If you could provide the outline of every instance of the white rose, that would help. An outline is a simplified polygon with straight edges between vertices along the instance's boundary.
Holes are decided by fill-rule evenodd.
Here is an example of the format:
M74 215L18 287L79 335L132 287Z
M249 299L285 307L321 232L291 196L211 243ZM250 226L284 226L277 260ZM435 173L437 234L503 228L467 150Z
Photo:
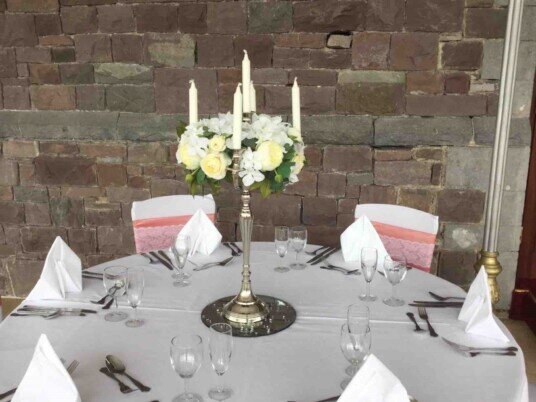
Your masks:
M222 153L210 153L201 159L200 164L201 168L205 174L209 177L217 180L221 180L225 177L227 168L230 164L231 160L226 154Z
M224 136L220 135L214 135L209 141L208 146L210 151L213 152L218 153L224 151L226 147L226 139Z
M184 164L185 167L190 170L194 170L198 168L200 163L200 158L191 148L188 143L181 143L178 148L176 155L178 162Z
M283 157L283 147L275 142L273 141L266 141L261 143L256 152L258 153L262 166L262 171L271 171L275 169L282 163Z
M305 161L305 157L304 154L296 154L292 160L295 163L292 169L292 173L296 175L298 175L300 173L304 166Z

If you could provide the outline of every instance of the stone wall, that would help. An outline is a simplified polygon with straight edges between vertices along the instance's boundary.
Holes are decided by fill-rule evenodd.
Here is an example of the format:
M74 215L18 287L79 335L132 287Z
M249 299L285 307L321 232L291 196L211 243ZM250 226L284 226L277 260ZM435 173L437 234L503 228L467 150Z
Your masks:
M133 200L186 192L181 169L175 165L174 127L187 111L187 81L196 78L202 115L230 110L233 90L240 79L241 49L247 49L251 57L259 112L286 114L290 111L290 83L297 76L302 87L303 128L309 163L299 182L269 201L254 197L255 240L272 240L274 225L303 223L309 227L311 242L335 243L341 231L350 223L356 203L377 202L406 205L438 214L442 222L433 272L464 286L473 278L472 265L481 242L484 207L497 102L502 49L507 10L504 0L414 0L212 1L102 0L0 0L0 143L0 293L25 295L38 277L46 251L56 235L64 237L88 266L134 251L129 209ZM527 118L536 61L535 0L526 0L518 79L500 243L505 271L500 279L504 294L502 306L507 308L515 274L531 134ZM236 239L237 194L226 187L218 197L218 224L227 239Z

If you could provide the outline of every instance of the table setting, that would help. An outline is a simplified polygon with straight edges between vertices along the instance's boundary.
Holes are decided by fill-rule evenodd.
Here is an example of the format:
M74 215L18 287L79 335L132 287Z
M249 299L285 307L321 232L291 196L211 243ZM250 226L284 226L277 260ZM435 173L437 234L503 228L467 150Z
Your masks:
M393 241L378 233L379 223L362 214L342 233L338 247L309 244L306 226L275 226L273 242L253 242L252 192L257 191L265 198L282 192L288 184L297 182L305 161L300 115L300 90L296 79L291 87L292 123L279 116L257 115L248 54L244 52L241 81L234 94L233 112L199 120L197 113L197 88L192 80L189 89L189 122L179 124L177 161L184 169L189 191L188 211L180 216L161 215L132 220L138 253L82 270L81 260L59 236L51 246L39 280L24 302L0 324L0 401L70 401L196 402L214 400L271 402L276 401L315 402L333 400L358 402L401 401L528 401L523 354L507 329L493 315L487 273L482 267L468 291L427 272L406 253L388 252L385 241ZM224 241L214 222L214 200L203 192L217 193L226 180L240 193L240 242ZM425 234L425 249L433 252L429 234ZM209 206L195 209L195 199ZM76 371L64 362L76 361Z

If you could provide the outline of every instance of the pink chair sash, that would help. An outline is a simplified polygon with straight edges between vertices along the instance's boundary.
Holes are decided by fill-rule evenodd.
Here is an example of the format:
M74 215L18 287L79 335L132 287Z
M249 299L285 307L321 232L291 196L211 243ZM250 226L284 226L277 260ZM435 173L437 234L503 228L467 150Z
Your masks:
M382 241L388 253L394 256L404 256L409 266L422 270L426 272L430 272L435 244L436 235L429 233L414 230L395 226L378 222L372 222Z
M142 219L133 221L134 236L136 247L136 252L141 253L168 248L172 245L176 236L182 229L193 215L185 215L179 216L152 218ZM215 214L206 214L213 223L215 220Z

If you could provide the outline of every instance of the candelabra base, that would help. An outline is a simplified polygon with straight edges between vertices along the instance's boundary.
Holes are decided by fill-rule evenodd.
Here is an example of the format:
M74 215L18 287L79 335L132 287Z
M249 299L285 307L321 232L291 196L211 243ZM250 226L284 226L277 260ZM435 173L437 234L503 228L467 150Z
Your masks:
M246 322L241 322L233 321L226 317L226 312L235 310L226 308L237 296L230 296L222 298L211 303L204 308L201 314L201 321L208 327L214 323L222 322L226 322L230 324L232 328L234 336L241 337L256 337L270 335L281 331L293 324L296 319L296 311L289 303L274 297L262 295L256 295L257 302L249 307L248 313L253 312L253 317L258 317L254 311L260 312L264 317L258 321L249 320ZM232 306L241 306L237 303L233 303Z

